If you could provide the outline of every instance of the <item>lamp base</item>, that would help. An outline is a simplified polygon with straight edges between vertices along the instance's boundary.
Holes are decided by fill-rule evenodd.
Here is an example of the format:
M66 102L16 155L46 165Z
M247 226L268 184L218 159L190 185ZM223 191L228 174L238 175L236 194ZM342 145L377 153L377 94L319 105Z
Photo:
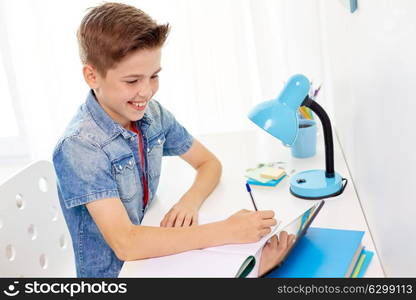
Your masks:
M290 185L290 192L295 196L300 198L313 200L327 198L336 196L341 194L344 190L347 183L343 184L344 179L337 173L335 173L335 176L331 178L327 178L325 175L325 170L309 170L294 174L291 178Z

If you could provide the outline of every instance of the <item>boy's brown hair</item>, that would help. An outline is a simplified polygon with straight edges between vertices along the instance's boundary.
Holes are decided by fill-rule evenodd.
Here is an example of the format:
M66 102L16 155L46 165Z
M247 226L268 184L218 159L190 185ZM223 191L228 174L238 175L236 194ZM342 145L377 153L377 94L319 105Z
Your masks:
M84 64L88 63L94 66L101 75L105 77L108 70L115 66L124 57L131 52L136 50L157 48L163 46L169 32L169 24L159 25L149 16L141 10L129 5L118 3L107 3L92 8L83 19L77 33L81 61Z

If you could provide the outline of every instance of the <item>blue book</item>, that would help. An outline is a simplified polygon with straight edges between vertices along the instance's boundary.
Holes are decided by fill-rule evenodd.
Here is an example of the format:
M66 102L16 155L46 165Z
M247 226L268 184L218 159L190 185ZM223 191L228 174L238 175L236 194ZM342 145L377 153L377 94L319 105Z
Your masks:
M361 244L364 231L331 229L325 228L316 228L310 227L307 232L297 243L291 252L280 267L269 273L267 277L274 278L288 277L291 278L306 278L319 277L323 278L346 277L351 277L358 264L362 254L363 248ZM358 277L362 276L372 256L370 251L366 261L360 263L360 271Z
M263 183L251 178L248 178L246 182L251 186L262 187L274 187L287 176L285 175L278 179L274 180L273 179L268 181L264 183Z
M363 248L360 255L353 272L351 276L353 278L358 278L363 277L363 276L365 272L368 267L369 263L370 263L374 253L371 251L366 250L364 247Z

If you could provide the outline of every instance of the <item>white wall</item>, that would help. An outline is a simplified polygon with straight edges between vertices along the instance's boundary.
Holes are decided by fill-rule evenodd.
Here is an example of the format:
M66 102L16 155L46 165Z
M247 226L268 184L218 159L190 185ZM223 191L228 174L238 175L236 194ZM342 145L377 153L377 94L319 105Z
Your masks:
M328 101L328 92L330 92L330 84L325 81L325 71L327 67L324 60L325 50L321 37L321 32L320 8L318 0L251 0L252 25L253 29L256 53L258 73L262 99L255 102L273 99L280 93L286 80L291 76L298 73L304 74L316 86L323 84L317 100L332 120L334 115L332 101ZM273 146L267 136L259 138L257 142L262 144L265 148ZM318 135L322 133L322 126L318 122Z
M283 86L283 82L293 75L299 73L306 75L315 85L324 84L318 99L320 103L331 116L332 110L331 102L327 103L326 98L327 85L324 81L324 73L323 52L320 34L319 6L317 1L303 0L251 0L251 7L253 28L257 53L257 61L262 94L264 100L275 98L280 92Z
M415 112L416 62L416 0L358 0L359 9L352 15L339 1L321 1L319 2L324 46L328 56L324 64L328 66L325 82L332 82L331 86L337 130L353 179L383 265L387 276L416 276L416 241L414 237L416 229L416 206L413 188L416 182L416 176L413 170L416 166L414 151L416 146L413 117Z

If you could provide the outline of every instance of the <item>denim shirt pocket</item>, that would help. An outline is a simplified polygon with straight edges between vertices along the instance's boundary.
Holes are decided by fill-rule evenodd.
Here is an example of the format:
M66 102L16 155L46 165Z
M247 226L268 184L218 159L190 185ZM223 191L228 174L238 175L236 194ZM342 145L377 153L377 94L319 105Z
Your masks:
M133 154L123 157L112 162L113 169L114 171L118 189L121 200L125 202L129 202L133 199L136 194L138 190L138 183L139 185Z

